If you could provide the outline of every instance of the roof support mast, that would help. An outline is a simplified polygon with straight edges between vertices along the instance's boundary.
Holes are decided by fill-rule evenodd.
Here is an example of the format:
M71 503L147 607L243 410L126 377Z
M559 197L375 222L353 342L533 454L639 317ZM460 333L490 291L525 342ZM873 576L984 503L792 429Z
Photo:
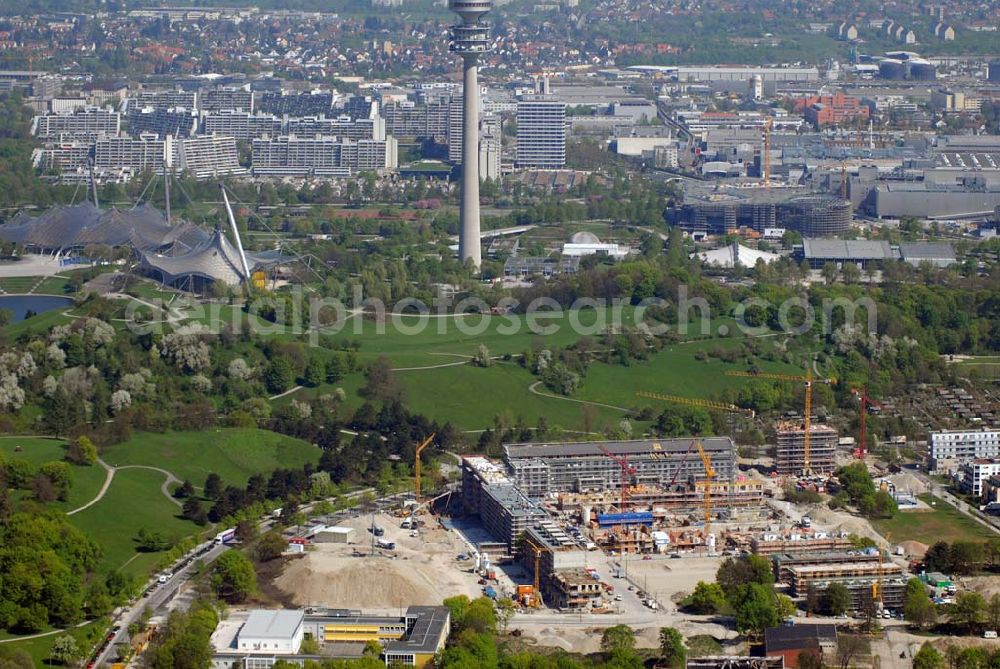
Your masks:
M239 253L244 275L244 283L250 279L250 272L243 246L232 209L224 186L220 184L220 188L228 217Z

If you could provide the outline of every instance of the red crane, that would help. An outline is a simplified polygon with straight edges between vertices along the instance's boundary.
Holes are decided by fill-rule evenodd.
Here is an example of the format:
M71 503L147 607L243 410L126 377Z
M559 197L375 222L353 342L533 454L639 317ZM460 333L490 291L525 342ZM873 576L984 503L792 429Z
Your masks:
M867 434L867 426L866 421L869 408L881 410L881 405L870 398L868 395L867 384L860 389L852 389L852 393L858 396L860 404L860 419L859 442L853 453L856 459L863 460L866 454Z
M679 474L683 468L684 464L688 459L694 448L698 440L696 436L692 441L683 456L668 486L668 489L673 489L674 484L675 484Z
M614 455L605 446L599 446L599 448L604 455L617 463L621 469L621 493L620 512L624 513L626 509L627 499L627 492L630 475L636 474L637 470L628 464L628 455L626 454L619 456Z

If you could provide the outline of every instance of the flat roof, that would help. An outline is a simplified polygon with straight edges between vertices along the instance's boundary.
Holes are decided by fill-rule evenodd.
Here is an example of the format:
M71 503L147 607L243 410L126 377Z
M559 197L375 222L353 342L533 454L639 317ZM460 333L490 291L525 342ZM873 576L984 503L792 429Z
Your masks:
M606 457L602 448L615 455L644 455L654 453L685 453L691 446L693 437L682 438L615 441L537 443L516 443L504 445L504 450L508 459L585 456L598 457ZM734 449L733 441L728 437L711 437L701 439L702 446L707 451L730 451Z
M888 259L897 257L888 241L874 240L846 240L805 238L803 242L803 253L806 258L827 258Z
M808 647L814 647L823 641L830 642L836 642L837 638L836 626L832 624L795 624L788 626L773 627L765 629L765 647L767 652L785 650L791 650Z
M250 612L247 620L240 631L238 636L262 639L290 639L294 637L304 618L304 612L300 610L269 610L257 609Z
M406 619L414 619L412 628L404 640L389 641L384 648L385 653L434 653L444 641L450 626L450 612L447 607L439 606L409 606L406 612Z

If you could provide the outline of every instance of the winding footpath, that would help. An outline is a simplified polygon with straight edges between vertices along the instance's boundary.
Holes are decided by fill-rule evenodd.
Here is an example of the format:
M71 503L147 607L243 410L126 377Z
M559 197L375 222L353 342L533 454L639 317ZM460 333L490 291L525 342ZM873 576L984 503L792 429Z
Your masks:
M161 491L166 498L178 507L182 507L184 505L172 495L169 489L170 484L182 483L172 472L158 467L141 465L129 465L113 467L98 457L97 461L106 471L106 478L96 496L85 504L66 513L67 516L71 516L87 509L101 501L111 486L116 471L127 469L142 469L155 471L165 475L165 480L161 487Z
M95 497L85 504L66 513L67 516L71 516L85 510L98 503L105 495L110 487L114 477L115 469L99 458L96 461L106 470L106 476L101 488Z
M529 391L534 394L543 397L549 398L593 406L602 407L627 413L631 412L631 409L614 405L593 401L576 399L539 391L538 387L544 382L540 381L536 381L529 386Z

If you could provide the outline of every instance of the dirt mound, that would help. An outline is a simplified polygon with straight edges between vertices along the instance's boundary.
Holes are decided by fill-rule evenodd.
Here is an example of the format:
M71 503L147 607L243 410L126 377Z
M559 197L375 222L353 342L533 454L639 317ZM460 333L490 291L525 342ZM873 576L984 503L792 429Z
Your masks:
M381 557L347 558L336 560L309 559L311 555L305 559L292 562L274 582L277 587L290 595L298 605L321 604L332 607L363 608L389 608L413 605L438 605L443 598L436 590L435 586L411 561L395 560Z
M899 546L903 548L905 555L910 558L917 559L922 559L929 548L928 545L914 540L908 540L900 542Z

